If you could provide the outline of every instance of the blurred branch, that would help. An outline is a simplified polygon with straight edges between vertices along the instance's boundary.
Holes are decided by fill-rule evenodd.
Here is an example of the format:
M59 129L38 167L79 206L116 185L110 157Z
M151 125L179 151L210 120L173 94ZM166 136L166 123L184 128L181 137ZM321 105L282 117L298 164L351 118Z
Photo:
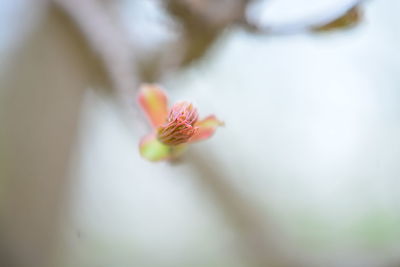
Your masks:
M162 2L169 13L179 22L182 27L182 37L176 45L171 50L168 54L173 56L168 57L166 65L169 70L177 70L203 58L210 51L212 47L227 28L235 26L241 26L253 33L275 36L297 34L311 32L322 32L350 28L358 23L361 17L360 5L367 0L355 0L346 4L330 10L325 13L316 15L311 18L280 25L261 25L250 21L246 12L248 8L256 0L204 0L200 1L196 0L166 0Z
M254 0L204 0L200 1L196 0L168 0L162 3L168 11L181 25L183 30L183 34L181 42L176 49L180 51L180 56L177 65L179 67L184 67L201 58L209 51L212 46L218 39L223 31L228 27L235 24L245 16L246 6Z
M70 153L73 146L79 119L79 113L84 91L96 79L104 75L95 58L80 34L65 15L55 8L50 8L45 17L38 22L29 20L21 21L26 24L31 23L31 29L24 38L4 71L0 80L1 95L0 102L0 146L0 266L9 267L42 267L55 266L58 234L58 221L60 213L63 212L63 202L68 184L68 172ZM35 8L36 2L30 5L30 12Z
M132 105L131 101L135 99L136 88L138 87L137 72L135 65L135 58L134 49L129 43L121 26L116 24L107 8L99 1L95 0L52 0L58 5L71 17L84 35L92 49L99 55L105 68L108 73L113 86L122 102L128 106Z
M319 32L331 30L345 29L354 26L360 19L360 5L368 0L355 0L351 2L332 10L330 10L323 14L313 16L312 18L281 25L260 25L252 22L245 18L241 23L246 29L252 32L272 36L288 35L305 33L310 31Z
M228 176L220 167L215 167L217 159L213 159L212 155L202 153L205 151L197 151L194 147L188 152L186 160L188 164L194 168L194 172L199 176L199 181L210 193L216 203L237 231L238 237L239 250L245 253L244 257L251 266L262 267L295 267L303 266L299 259L295 258L287 241L279 231L272 223L273 220L265 220L260 213L249 200L245 199L240 192L238 192L227 178Z

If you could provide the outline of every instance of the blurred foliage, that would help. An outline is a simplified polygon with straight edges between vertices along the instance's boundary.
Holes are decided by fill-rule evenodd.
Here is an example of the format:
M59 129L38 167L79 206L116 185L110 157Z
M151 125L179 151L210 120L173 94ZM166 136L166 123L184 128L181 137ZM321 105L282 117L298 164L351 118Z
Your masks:
M400 239L400 217L392 213L383 211L375 211L365 216L353 225L350 230L366 247L376 249L383 249L388 246L396 242Z

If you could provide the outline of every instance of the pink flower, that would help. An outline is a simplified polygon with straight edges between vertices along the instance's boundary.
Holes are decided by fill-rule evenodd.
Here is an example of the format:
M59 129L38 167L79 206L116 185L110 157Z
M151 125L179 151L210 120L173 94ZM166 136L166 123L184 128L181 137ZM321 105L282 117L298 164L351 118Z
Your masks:
M190 138L194 136L198 129L195 125L198 119L198 114L196 110L191 103L186 102L182 102L174 105L171 109L166 122L158 128L158 132L157 136L158 140L164 144L174 146L188 142Z
M141 86L138 99L140 105L150 122L153 128L153 132L142 139L139 146L140 152L143 157L151 161L156 161L172 159L181 155L186 149L188 144L206 139L212 136L218 126L224 125L214 115L210 115L202 120L198 120L198 114L197 110L191 103L185 102L176 103L168 112L167 97L164 91L158 86L154 84L145 84Z

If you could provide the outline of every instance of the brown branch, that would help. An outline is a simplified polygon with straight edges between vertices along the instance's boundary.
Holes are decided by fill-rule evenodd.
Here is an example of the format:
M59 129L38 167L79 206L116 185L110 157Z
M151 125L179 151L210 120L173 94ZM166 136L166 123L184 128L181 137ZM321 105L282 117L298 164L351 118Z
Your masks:
M250 22L248 19L244 19L241 23L242 26L248 30L255 33L268 35L271 36L277 36L299 34L306 33L312 31L318 31L318 29L322 29L320 31L326 26L340 20L348 14L355 14L351 11L357 10L360 5L368 0L355 0L342 6L338 6L336 9L327 11L327 12L321 15L316 15L311 18L302 20L279 25L261 25ZM341 28L345 28L347 26L353 26L353 24L344 25L342 22L342 25L337 24L336 27L337 29ZM358 15L357 19L360 17Z

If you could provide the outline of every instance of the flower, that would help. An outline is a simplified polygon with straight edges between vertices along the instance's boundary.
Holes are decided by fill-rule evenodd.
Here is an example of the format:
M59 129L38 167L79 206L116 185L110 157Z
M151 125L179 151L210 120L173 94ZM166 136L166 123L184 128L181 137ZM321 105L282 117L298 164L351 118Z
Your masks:
M140 89L138 101L142 109L146 115L153 128L153 132L145 136L141 141L139 145L140 154L145 158L151 161L158 161L172 159L181 155L186 149L188 144L206 139L212 136L218 126L224 125L213 114L201 120L198 119L199 116L196 108L190 102L182 102L176 103L168 112L168 102L166 94L158 85L152 84L143 84Z
M182 102L176 104L172 107L170 112L166 123L162 125L158 128L157 136L158 140L164 144L174 146L188 142L192 136L194 136L198 129L195 125L198 119L198 114L196 110L191 103L186 102Z

